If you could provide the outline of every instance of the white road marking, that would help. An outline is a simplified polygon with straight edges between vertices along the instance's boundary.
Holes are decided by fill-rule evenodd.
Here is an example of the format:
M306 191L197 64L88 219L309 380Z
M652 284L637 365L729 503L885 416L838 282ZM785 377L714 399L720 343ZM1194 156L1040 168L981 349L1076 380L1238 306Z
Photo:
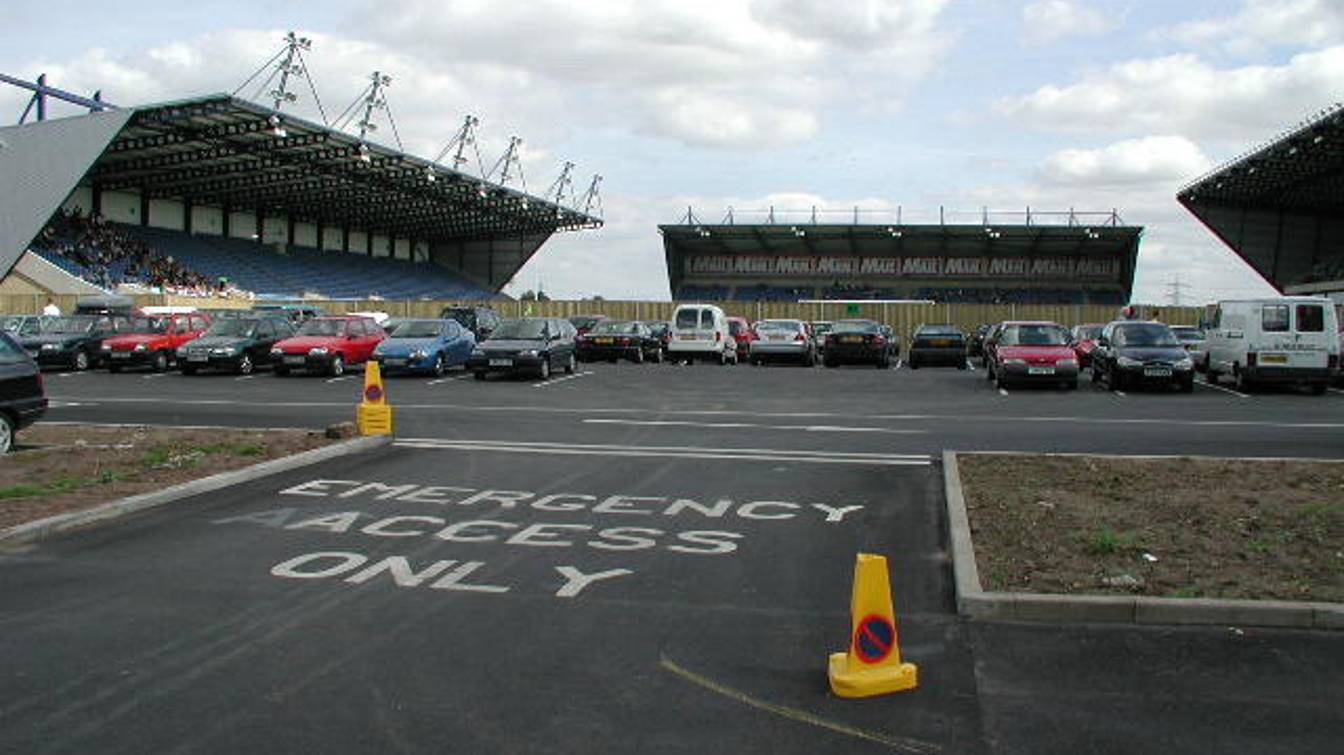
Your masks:
M805 451L684 447L661 447L527 443L508 443L493 441L422 439L404 439L393 442L398 447L425 450L480 451L527 454L562 455L578 455L721 460L736 461L753 460L757 461L890 466L927 466L932 464L931 457L915 455L846 454Z
M976 371L977 369L971 362L970 360L966 360L966 368L970 371Z
M897 370L901 369L903 363L902 359L898 358L895 364L895 368L893 368Z
M64 372L62 373L58 373L58 377L62 378L66 378L88 374L87 372Z
M1113 394L1119 397L1126 397L1127 394L1120 390L1116 390L1111 392L1113 393Z
M1334 393L1344 395L1344 390L1337 389L1333 388L1327 388L1328 391Z
M873 427L853 427L826 425L777 425L753 423L710 423L690 421L662 420L653 420L647 421L619 419L589 418L582 421L586 424L596 424L659 427L693 427L709 429L755 429L845 433L927 434L925 430L898 429Z
M1247 399L1251 398L1248 394L1242 393L1219 385L1211 384L1202 380L1194 381L1196 385L1216 390L1236 396L1240 398Z
M150 379L161 378L167 376L172 373L166 372L161 373L153 373L142 376L142 379Z
M999 387L998 391L1001 396L1008 396L1009 392L1005 389Z
M244 381L253 379L257 376L254 374L247 375L241 376L235 378L235 381Z
M431 380L425 383L427 386L431 386L436 385L453 380L461 378L455 376L453 377L447 377L436 379Z
M531 387L540 388L552 385L560 384L572 380L588 376L594 374L590 371L584 371L570 375L545 381L533 383Z
M328 379L325 382L329 384L333 383L342 382L350 379L354 377L354 375L343 375L345 376L336 377Z
M66 401L57 399L49 400L49 408L65 408L97 405L84 402L74 401Z
M1232 457L1180 454L1122 454L1098 452L1041 452L1017 450L974 450L972 451L955 451L960 455L993 455L1080 458L1088 457L1145 460L1158 460L1181 459L1227 461L1284 462L1307 462L1344 463L1344 459L1317 457Z

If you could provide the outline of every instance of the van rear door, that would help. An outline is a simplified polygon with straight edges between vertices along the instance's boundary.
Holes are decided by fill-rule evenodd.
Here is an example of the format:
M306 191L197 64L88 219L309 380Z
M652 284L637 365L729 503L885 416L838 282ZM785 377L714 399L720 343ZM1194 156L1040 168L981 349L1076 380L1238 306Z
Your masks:
M1254 344L1259 364L1268 367L1281 367L1307 369L1323 369L1327 367L1330 340L1336 336L1327 329L1328 314L1325 303L1290 301L1267 303L1261 306L1261 332L1258 343Z

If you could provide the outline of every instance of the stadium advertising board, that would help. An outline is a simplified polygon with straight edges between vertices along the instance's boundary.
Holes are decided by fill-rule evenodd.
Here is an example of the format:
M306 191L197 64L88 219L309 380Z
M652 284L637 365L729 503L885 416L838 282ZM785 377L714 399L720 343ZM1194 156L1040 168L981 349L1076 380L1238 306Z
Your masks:
M686 276L869 278L965 278L1094 281L1117 282L1121 274L1120 260L1115 258L1080 256L1020 257L953 257L931 256L898 257L728 255L691 255L686 258L684 269Z

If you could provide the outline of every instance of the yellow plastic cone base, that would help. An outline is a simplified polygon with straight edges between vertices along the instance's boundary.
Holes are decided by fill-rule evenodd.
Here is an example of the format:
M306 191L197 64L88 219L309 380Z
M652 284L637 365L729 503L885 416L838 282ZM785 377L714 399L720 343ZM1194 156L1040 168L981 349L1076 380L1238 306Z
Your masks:
M918 683L918 671L916 665L902 661L887 561L884 556L860 553L856 558L851 603L851 621L850 646L847 652L830 654L828 674L832 690L837 696L849 698L867 697L914 689Z
M918 671L915 664L902 663L898 665L874 666L855 670L850 667L847 653L833 653L829 659L829 680L832 691L838 696L848 698L860 698L886 694L913 689L918 686Z
M357 427L360 435L388 435L393 433L393 410L387 401L379 364L375 361L369 361L366 365L363 399L357 408Z

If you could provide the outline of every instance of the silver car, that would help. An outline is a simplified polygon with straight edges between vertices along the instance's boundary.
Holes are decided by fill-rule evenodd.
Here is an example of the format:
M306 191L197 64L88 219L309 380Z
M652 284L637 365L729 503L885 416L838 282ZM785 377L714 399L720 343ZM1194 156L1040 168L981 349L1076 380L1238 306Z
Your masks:
M1203 371L1206 367L1206 336L1203 330L1194 326L1171 326L1171 330L1175 335L1179 343L1184 347L1195 366L1197 370Z
M759 365L767 361L790 361L809 366L815 365L817 360L817 345L808 324L801 320L791 319L768 319L758 321L753 328L757 336L756 340L751 341L749 349L749 358L752 364Z

